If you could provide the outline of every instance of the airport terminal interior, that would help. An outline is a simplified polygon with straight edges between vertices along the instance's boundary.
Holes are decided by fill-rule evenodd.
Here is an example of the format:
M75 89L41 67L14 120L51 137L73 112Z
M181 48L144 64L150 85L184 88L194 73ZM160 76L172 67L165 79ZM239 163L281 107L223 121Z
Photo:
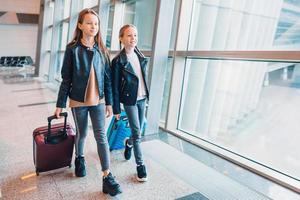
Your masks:
M300 126L298 121L300 112L300 0L294 0L25 0L0 0L0 113L0 200L31 200L111 199L138 200L142 199L157 200L245 200L275 199L282 200L300 200ZM66 46L73 38L79 12L85 8L90 8L99 14L101 35L112 59L120 52L119 31L124 24L133 24L138 30L138 47L148 60L147 68L149 92L146 109L147 124L143 133L141 145L149 181L141 183L136 180L136 165L133 158L127 161L124 157L124 149L110 151L111 170L122 189L122 193L115 196L102 193L102 174L92 127L90 122L84 153L88 175L80 179L74 175L74 154L71 166L36 174L33 131L37 128L48 124L47 117L54 115L61 78L61 72ZM108 117L105 123L105 131L109 136L113 117ZM71 109L67 106L68 122L75 127ZM62 119L55 119L53 123L60 123Z

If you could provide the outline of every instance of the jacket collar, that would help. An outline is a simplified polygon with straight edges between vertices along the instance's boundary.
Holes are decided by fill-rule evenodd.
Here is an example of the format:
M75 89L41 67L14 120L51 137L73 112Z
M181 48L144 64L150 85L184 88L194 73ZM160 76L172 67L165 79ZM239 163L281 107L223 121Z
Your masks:
M91 50L91 48L86 46L79 40L76 45L79 46L80 46L85 49L87 50ZM95 45L94 43L93 48L97 50L98 52L99 50L99 48L97 43L95 41Z
M76 42L78 43L75 43L76 48L77 47L79 46L86 50L93 51L98 51L101 56L101 61L104 65L105 63L106 57L105 57L103 52L102 54L102 52L99 48L97 43L94 44L92 50L91 48L86 46L80 41Z
M120 63L125 64L129 61L128 60L126 53L125 48L123 48L120 53ZM135 47L134 51L137 55L139 59L140 63L146 59L144 55L142 53L138 48L139 47Z

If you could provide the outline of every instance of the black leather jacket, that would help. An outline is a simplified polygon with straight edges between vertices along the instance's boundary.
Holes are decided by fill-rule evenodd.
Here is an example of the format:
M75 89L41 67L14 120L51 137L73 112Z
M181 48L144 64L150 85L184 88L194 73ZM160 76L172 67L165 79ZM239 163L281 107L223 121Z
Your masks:
M125 49L123 49L112 61L112 67L113 101L114 99L113 107L113 111L115 115L121 113L120 104L121 102L125 105L135 105L137 101L137 97L139 82L139 80L134 71L129 61L128 61ZM147 98L149 98L149 94L146 80L146 66L148 62L148 59L144 57L144 55L140 52L138 48L135 48L135 52L138 56L146 89Z
M100 98L103 98L105 96L106 105L112 105L112 95L111 72L110 65L109 61L99 49L96 43L92 49L85 46L80 42L72 45L68 45L65 52L62 69L61 70L62 80L59 91L56 106L61 108L65 108L67 99L69 97L75 101L84 102L87 87L92 61L94 68L99 91Z

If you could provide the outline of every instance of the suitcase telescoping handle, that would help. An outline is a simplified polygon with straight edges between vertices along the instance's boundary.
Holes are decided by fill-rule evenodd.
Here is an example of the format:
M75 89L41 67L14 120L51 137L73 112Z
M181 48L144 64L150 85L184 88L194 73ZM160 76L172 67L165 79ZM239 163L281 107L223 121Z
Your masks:
M56 115L52 115L54 116L49 116L48 118L48 122L50 122L54 119L57 119ZM68 114L67 112L64 112L60 113L60 116L62 116L66 118L67 118Z
M47 138L50 138L51 136L51 122L53 119L57 119L56 115L55 115L48 117L48 127ZM66 133L67 119L68 114L67 112L63 112L59 114L61 115L59 116L63 116L64 118L64 127L63 132Z

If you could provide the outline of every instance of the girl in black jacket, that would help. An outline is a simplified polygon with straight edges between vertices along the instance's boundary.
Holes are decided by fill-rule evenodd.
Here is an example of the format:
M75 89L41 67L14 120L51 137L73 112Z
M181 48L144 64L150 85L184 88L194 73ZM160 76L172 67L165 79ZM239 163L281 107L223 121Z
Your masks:
M66 106L67 99L69 96L69 105L71 108L76 127L75 148L76 157L75 162L75 176L82 177L86 175L84 152L84 145L88 130L88 115L89 113L92 124L94 135L97 145L98 154L102 168L103 176L103 192L108 193L113 196L121 192L119 184L117 183L109 170L110 164L109 151L107 139L105 132L105 114L108 118L112 113L112 105L111 71L109 65L108 54L100 35L99 24L100 20L96 12L91 9L84 9L79 14L77 25L72 42L67 45L61 72L62 80L60 87L56 107L55 114L59 119L59 115Z
M141 128L144 122L145 108L146 100L148 97L148 90L146 82L146 70L147 60L144 56L138 49L136 46L138 41L137 30L135 26L129 24L122 27L119 32L119 38L120 42L124 47L118 55L112 60L113 94L114 101L113 106L113 111L116 118L119 119L121 111L120 107L120 103L123 103L124 109L127 115L132 134L130 138L125 141L125 149L124 156L126 160L130 160L132 148L134 150L134 154L137 167L137 181L147 181L147 174L145 165L143 161L141 147L140 148L141 134Z

